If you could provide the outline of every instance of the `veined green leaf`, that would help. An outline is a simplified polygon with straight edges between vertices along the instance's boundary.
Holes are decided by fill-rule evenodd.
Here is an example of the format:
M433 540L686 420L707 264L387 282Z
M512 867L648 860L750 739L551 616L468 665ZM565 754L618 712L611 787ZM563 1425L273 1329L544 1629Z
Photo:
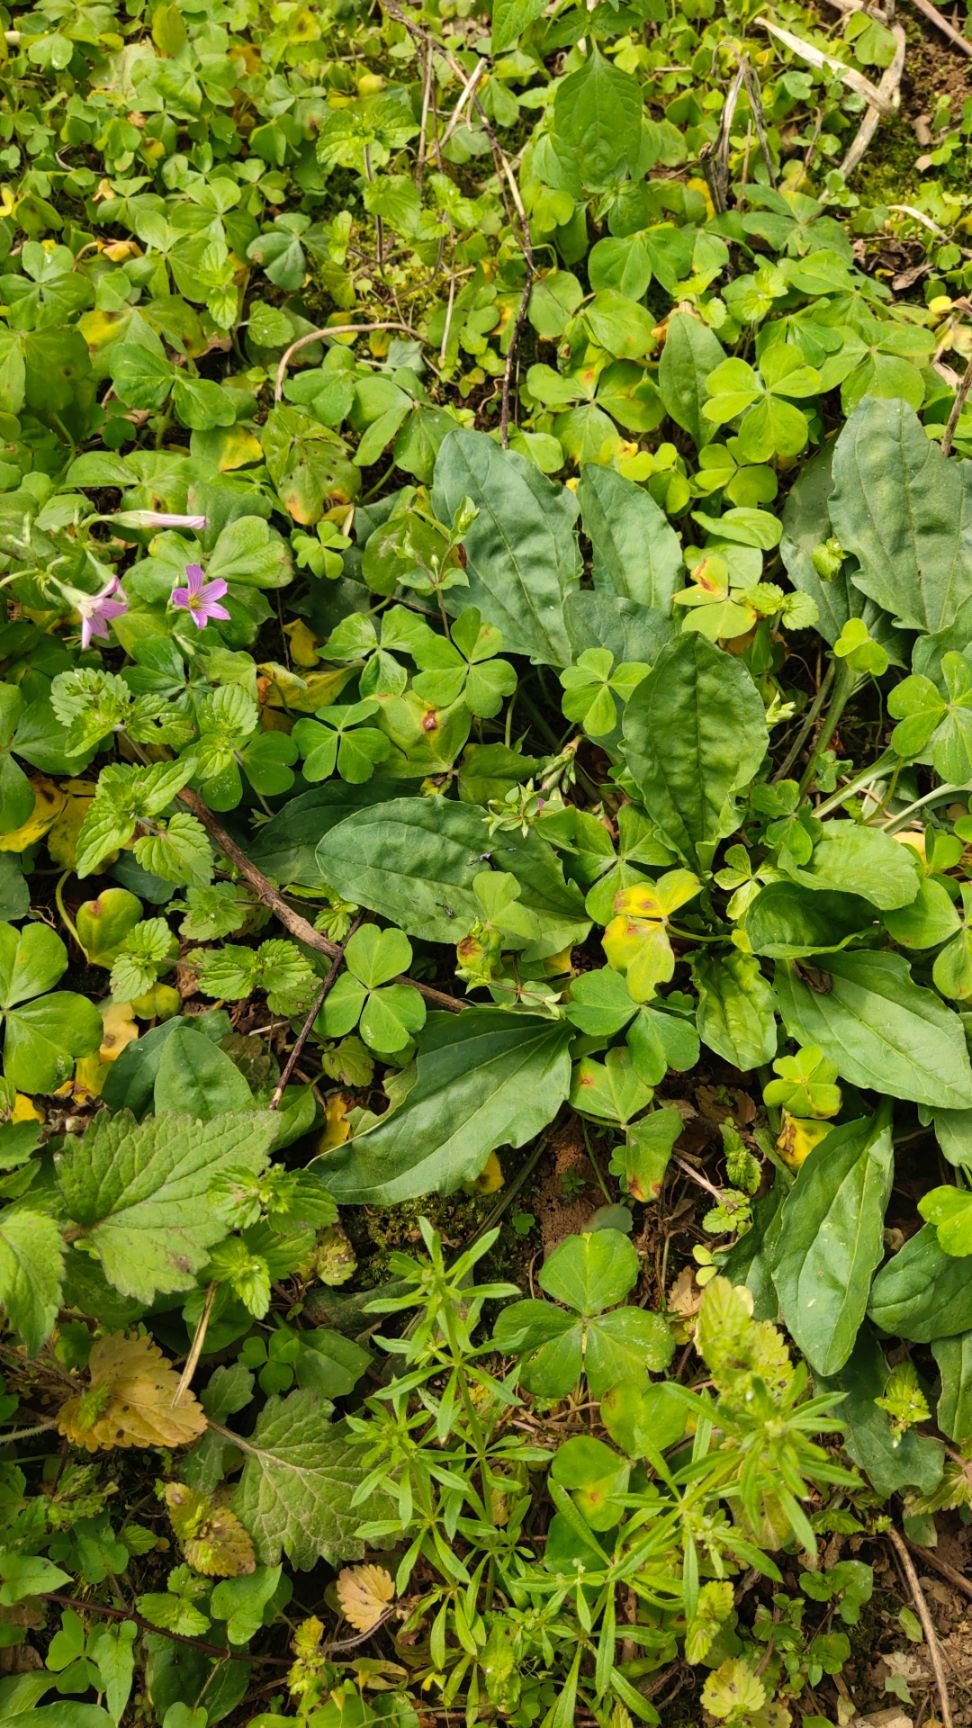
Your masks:
M972 1105L972 1074L961 1020L931 991L916 985L904 958L888 953L859 952L835 954L827 958L824 991L812 988L791 964L779 964L776 973L777 1000L786 1029L803 1044L818 1046L836 1066L841 1076L857 1085L932 1106L961 1109Z
M329 1191L341 1203L392 1203L434 1192L448 1193L480 1173L490 1152L499 1146L521 1146L548 1124L567 1095L570 1080L569 1029L560 1022L483 1007L471 1007L460 1015L432 1013L420 1036L417 1060L403 1079L403 1097L388 1114L336 1150L314 1161Z
M765 754L768 738L763 702L747 669L737 658L723 652L695 633L683 636L662 650L651 673L639 685L627 705L623 725L627 766L641 793L646 810L664 836L691 863L706 868L716 842L733 832L737 821L733 794L750 783Z
M836 1127L810 1152L784 1202L780 1231L774 1247L773 1276L787 1328L817 1373L834 1375L848 1360L866 1312L871 1278L883 1255L883 1221L895 1164L889 1105L876 1115Z

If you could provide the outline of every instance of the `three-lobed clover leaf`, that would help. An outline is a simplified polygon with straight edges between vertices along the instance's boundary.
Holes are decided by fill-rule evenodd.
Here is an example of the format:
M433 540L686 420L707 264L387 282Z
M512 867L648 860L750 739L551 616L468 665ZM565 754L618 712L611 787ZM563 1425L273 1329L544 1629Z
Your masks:
M406 1048L413 1034L424 1026L426 1015L424 999L411 984L391 982L410 967L413 948L401 929L382 929L367 923L351 936L345 950L345 969L328 995L314 1025L321 1037L340 1038L357 1027L365 1043L378 1053L393 1054Z
M944 694L927 676L913 675L903 680L889 695L888 713L898 721L891 735L892 748L903 758L927 757L943 780L961 784L972 778L972 659L953 650L943 655L941 664L945 690Z
M378 764L390 754L392 747L390 739L375 727L364 724L381 709L377 700L370 698L350 704L336 704L318 711L314 717L297 721L291 736L302 758L304 778L311 782L323 781L336 772L340 778L352 784L362 784L371 779Z
M4 1075L19 1091L29 1094L52 1092L70 1077L76 1058L94 1053L100 1046L104 1029L96 1006L77 993L52 990L68 966L68 953L62 940L46 924L31 924L19 931L4 922L0 926L0 1015L4 1030Z
M447 707L461 699L472 715L490 719L499 712L504 698L512 694L517 685L517 676L511 662L498 658L502 646L502 637L497 627L484 622L478 608L466 608L451 626L451 641L430 630L413 651L421 672L412 680L412 688L421 699L437 707Z
M610 1228L567 1238L549 1257L538 1275L538 1283L552 1301L526 1300L513 1303L501 1312L494 1327L493 1342L505 1353L521 1357L520 1382L528 1390L543 1398L558 1399L568 1396L585 1374L592 1396L599 1398L622 1380L642 1380L647 1372L663 1372L670 1362L676 1346L669 1328L662 1316L636 1307L619 1307L638 1281L638 1256L627 1236Z
M582 651L575 663L560 674L560 681L563 687L562 708L566 718L581 725L588 735L595 738L605 737L617 727L619 716L618 702L623 704L651 669L647 663L627 662L614 668L614 656L610 649L594 647Z
M807 415L793 403L820 394L820 373L806 362L799 350L785 343L763 349L758 372L744 360L730 357L710 373L705 384L709 396L702 409L705 418L719 426L738 419L740 423L734 453L747 462L762 463L776 456L797 456L807 445L810 427Z
M630 994L639 1002L647 1001L655 994L658 984L669 981L674 973L675 958L667 930L669 915L697 896L701 890L701 881L694 873L685 869L676 869L661 876L656 882L623 889L615 896L616 915L606 927L601 943L610 966L625 975Z
M805 1046L791 1056L783 1056L773 1061L773 1071L778 1078L767 1083L763 1091L764 1103L784 1109L795 1117L831 1118L839 1112L842 1097L841 1090L837 1083L838 1069L817 1046Z

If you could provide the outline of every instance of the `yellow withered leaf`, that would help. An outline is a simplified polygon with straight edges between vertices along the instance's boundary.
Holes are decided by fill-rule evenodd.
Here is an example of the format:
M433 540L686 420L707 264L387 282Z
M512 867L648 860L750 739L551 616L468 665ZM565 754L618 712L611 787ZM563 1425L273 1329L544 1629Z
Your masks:
M207 1576L233 1577L254 1572L255 1556L252 1540L242 1523L228 1508L215 1504L211 1498L180 1482L170 1482L165 1485L164 1496L173 1530L191 1567Z
M336 1586L339 1603L345 1618L357 1631L366 1632L376 1625L395 1596L394 1583L389 1573L383 1567L368 1564L343 1568L338 1576Z
M71 1442L92 1452L115 1447L186 1445L206 1430L206 1417L196 1398L188 1390L174 1403L180 1376L151 1339L114 1333L95 1341L88 1364L89 1386L62 1406L57 1419L58 1430Z
M782 1127L776 1143L777 1148L788 1167L795 1171L799 1170L813 1148L821 1142L831 1130L832 1122L796 1117L783 1110L782 1115Z
M55 783L44 776L34 776L31 781L34 795L34 808L27 821L19 827L0 836L0 851L21 853L47 834L67 802L65 795Z

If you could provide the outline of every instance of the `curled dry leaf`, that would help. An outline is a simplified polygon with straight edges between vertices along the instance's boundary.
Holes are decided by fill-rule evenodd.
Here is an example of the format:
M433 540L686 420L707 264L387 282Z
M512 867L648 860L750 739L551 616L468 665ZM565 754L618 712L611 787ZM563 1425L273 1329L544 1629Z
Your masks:
M189 1565L207 1576L234 1577L254 1572L255 1556L252 1540L240 1520L226 1507L218 1505L209 1497L180 1482L168 1482L163 1493L173 1530L182 1547Z
M385 1568L369 1564L343 1568L338 1577L336 1588L342 1612L349 1623L358 1631L366 1632L376 1625L394 1598L395 1590L392 1578Z
M174 1403L180 1379L159 1348L147 1337L130 1338L117 1333L96 1340L88 1364L89 1384L85 1390L65 1402L57 1417L58 1430L71 1442L92 1452L113 1447L180 1446L195 1440L206 1428L205 1414L195 1397L187 1391Z

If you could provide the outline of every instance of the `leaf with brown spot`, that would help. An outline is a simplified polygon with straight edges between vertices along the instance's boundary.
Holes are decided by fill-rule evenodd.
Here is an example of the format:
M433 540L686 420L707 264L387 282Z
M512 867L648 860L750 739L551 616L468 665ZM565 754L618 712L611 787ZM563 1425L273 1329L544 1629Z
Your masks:
M96 1340L88 1364L89 1383L85 1390L65 1402L58 1414L57 1428L71 1443L93 1452L114 1447L186 1445L197 1438L206 1428L206 1417L196 1398L188 1390L174 1403L180 1377L150 1337L129 1338L117 1332Z
M234 1577L253 1572L256 1566L253 1544L243 1524L227 1507L217 1505L211 1498L180 1482L170 1482L165 1485L164 1496L173 1530L182 1547L189 1565L207 1576Z

